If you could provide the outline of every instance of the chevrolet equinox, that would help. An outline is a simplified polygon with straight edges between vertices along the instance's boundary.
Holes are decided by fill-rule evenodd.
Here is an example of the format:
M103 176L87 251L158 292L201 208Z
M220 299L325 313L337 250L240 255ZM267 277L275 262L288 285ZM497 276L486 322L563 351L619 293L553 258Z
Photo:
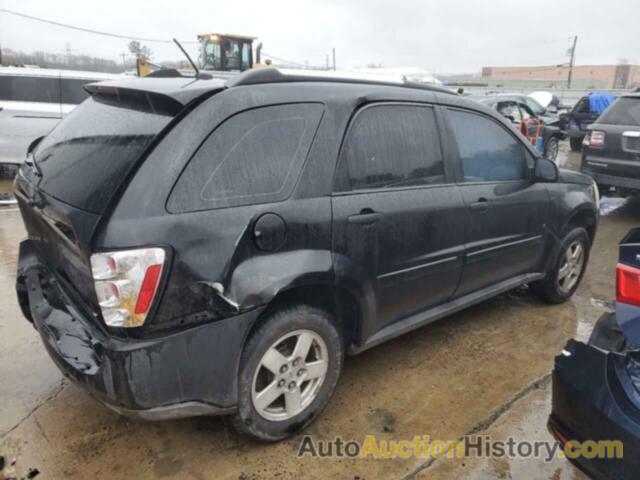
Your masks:
M147 419L231 413L238 430L263 440L276 441L301 430L316 418L329 401L341 371L345 353L354 354L525 283L546 302L561 303L573 295L584 273L597 224L597 190L589 176L561 170L538 154L510 124L491 109L440 88L409 83L307 75L268 68L246 72L228 80L177 77L126 79L86 86L90 96L47 136L32 143L14 189L29 238L20 245L16 290L23 313L33 323L56 366L105 405L122 414Z

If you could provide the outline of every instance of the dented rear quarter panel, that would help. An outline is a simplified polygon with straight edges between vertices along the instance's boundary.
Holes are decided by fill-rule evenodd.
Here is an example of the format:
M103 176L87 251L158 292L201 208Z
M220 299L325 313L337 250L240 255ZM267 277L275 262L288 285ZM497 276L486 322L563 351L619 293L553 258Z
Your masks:
M346 100L354 95L339 95L325 103L325 110L296 187L290 198L281 202L240 206L183 213L169 213L166 204L176 180L200 145L211 131L235 113L262 106L290 103L319 101L327 96L318 88L318 99L314 100L313 90L306 89L297 97L295 91L282 85L266 85L258 87L230 89L217 94L201 103L168 133L139 169L110 216L104 220L94 246L96 250L133 247L152 244L167 245L173 252L173 261L166 286L149 329L201 323L266 304L281 291L304 284L333 283L333 272L331 254L331 204L330 193L333 169L343 131L354 103ZM286 240L275 252L264 252L255 243L254 230L255 222L266 213L275 213L286 223Z

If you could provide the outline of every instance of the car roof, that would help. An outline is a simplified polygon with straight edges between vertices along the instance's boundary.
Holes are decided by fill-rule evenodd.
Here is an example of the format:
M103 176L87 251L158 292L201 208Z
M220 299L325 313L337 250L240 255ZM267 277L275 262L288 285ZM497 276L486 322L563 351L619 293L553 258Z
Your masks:
M168 97L184 105L195 99L207 94L226 89L263 85L286 84L291 88L295 87L304 88L304 85L316 84L324 84L327 89L338 88L349 85L366 85L384 87L393 87L456 96L455 93L445 88L433 85L407 81L401 77L379 76L368 74L363 74L301 71L272 68L257 68L237 75L231 78L206 78L207 71L202 73L199 79L194 76L186 76L176 71L175 76L147 78L130 77L84 86L91 93L107 92L116 89L124 89L132 91L147 92Z
M110 80L124 77L120 74L85 71L41 68L17 67L4 67L0 66L0 76L18 76L41 77L57 77L75 79L98 80Z

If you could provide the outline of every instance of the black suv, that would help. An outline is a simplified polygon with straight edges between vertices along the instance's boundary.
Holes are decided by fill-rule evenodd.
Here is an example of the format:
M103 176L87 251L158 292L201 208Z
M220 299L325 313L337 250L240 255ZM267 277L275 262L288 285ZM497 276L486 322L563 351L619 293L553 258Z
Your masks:
M89 86L92 96L31 150L14 186L29 239L21 243L16 292L25 315L37 327L46 348L61 370L114 410L137 417L155 419L204 414L234 414L237 428L263 440L279 440L307 426L327 404L340 374L345 352L356 353L527 282L546 300L559 303L573 295L584 272L597 222L596 196L591 178L562 170L540 157L511 126L492 110L437 88L285 74L275 69L259 69L225 81L177 78L133 79Z
M613 187L623 191L640 191L640 93L624 95L616 100L598 119L595 123L589 126L583 145L582 171L592 176L603 191Z

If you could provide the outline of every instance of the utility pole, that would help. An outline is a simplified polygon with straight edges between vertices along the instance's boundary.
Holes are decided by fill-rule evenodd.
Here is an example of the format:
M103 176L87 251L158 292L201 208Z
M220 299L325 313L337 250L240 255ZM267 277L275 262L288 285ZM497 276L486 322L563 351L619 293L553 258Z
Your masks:
M333 71L336 71L336 58L335 47L332 48Z
M568 53L570 52L570 56L569 69L568 75L567 88L570 89L571 87L573 71L574 66L575 62L575 53L578 36L576 35L573 39L573 44Z

